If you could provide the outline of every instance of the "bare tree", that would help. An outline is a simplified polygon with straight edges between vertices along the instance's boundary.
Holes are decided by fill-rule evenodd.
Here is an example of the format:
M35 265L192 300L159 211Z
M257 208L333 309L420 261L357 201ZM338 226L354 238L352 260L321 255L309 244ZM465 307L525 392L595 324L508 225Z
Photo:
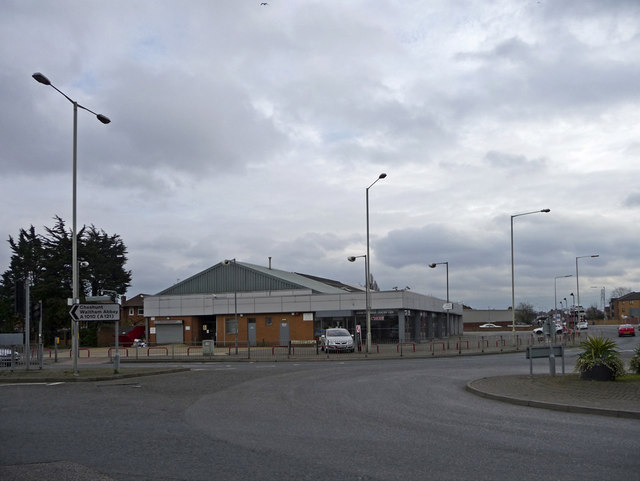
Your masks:
M615 299L623 296L632 292L633 291L629 288L623 287L618 287L614 289L613 290L610 295L610 299Z

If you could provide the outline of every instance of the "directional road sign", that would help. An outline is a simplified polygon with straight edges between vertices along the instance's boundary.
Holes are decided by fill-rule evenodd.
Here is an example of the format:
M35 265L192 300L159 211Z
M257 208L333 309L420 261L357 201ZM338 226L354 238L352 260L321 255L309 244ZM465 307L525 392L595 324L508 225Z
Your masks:
M120 321L120 304L74 304L70 311L71 318L77 321Z

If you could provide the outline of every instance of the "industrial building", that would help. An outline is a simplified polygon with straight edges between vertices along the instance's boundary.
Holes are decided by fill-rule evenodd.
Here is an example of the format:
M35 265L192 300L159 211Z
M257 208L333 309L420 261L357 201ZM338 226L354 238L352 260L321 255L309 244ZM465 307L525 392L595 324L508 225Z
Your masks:
M221 262L152 296L144 296L144 313L147 325L147 338L151 343L162 344L174 343L197 344L204 340L214 339L217 345L285 345L290 341L314 340L328 327L344 327L357 337L366 338L367 293L364 287L352 286L333 280L231 260ZM369 295L371 334L373 343L398 342L418 342L462 334L462 305L407 290L373 291Z

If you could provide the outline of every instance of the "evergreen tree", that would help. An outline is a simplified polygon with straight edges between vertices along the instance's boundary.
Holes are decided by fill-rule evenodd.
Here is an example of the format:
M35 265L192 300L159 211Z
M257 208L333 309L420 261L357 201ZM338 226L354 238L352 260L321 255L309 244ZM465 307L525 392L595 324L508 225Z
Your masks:
M14 313L13 306L16 286L20 281L31 280L31 301L43 301L43 333L46 342L51 342L61 329L68 329L70 325L69 307L67 301L72 295L72 232L67 229L63 220L56 215L54 227L45 227L46 234L42 236L37 234L33 226L27 230L21 229L17 241L13 237L9 237L12 254L9 269L3 273L0 288L0 330L7 332L22 328L22 316ZM88 267L79 269L79 294L81 299L87 295L99 295L102 289L113 290L124 295L131 283L131 271L125 270L126 256L126 247L119 235L110 235L92 225L78 230L78 261L85 261L89 263Z

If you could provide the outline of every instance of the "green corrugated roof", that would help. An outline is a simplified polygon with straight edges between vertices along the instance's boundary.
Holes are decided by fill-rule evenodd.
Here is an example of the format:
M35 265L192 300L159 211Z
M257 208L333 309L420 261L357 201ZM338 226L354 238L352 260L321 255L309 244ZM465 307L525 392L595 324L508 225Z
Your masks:
M345 285L336 281L271 268L237 261L226 264L221 262L158 293L157 295L179 295L232 292L270 291L304 289L311 290L315 293L336 294L357 290L350 286Z

